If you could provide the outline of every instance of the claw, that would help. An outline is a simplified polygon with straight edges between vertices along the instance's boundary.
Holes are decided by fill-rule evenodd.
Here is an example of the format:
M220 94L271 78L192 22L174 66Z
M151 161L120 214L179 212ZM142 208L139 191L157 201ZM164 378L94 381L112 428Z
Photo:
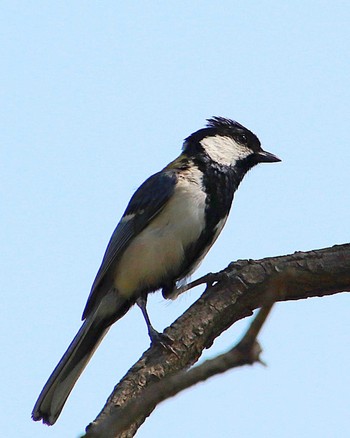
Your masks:
M151 346L156 345L160 345L166 350L170 351L174 354L179 358L179 356L172 346L172 345L174 341L167 335L163 333L160 333L157 331L151 326L150 330L149 331L149 336L151 340Z

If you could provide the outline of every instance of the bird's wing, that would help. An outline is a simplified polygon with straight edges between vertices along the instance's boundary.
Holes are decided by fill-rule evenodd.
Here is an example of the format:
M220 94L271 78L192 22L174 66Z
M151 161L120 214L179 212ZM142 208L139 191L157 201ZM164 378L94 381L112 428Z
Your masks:
M119 223L113 233L107 247L100 267L92 286L91 291L81 319L85 319L94 307L96 302L99 302L105 292L104 289L99 287L113 265L114 266L132 239L144 229L150 222L164 207L174 192L177 178L175 170L164 170L153 175L144 182L138 189L132 197Z

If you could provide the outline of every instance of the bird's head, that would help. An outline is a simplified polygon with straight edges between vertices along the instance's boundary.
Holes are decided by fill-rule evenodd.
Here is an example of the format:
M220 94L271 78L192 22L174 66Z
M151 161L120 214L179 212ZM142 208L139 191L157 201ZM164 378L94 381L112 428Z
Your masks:
M206 127L197 131L186 138L183 147L183 153L191 157L209 161L225 167L240 167L247 171L255 165L261 162L276 162L281 161L278 157L271 153L264 151L259 140L255 134L237 122L232 120L221 117L213 117L208 119Z

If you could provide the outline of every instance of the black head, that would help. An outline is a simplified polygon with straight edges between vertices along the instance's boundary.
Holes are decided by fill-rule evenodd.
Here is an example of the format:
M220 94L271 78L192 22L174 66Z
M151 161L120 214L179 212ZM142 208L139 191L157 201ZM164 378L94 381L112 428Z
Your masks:
M220 165L227 166L234 166L244 164L248 169L256 164L260 162L276 162L281 160L276 156L263 150L260 142L256 135L242 125L235 121L221 117L214 117L208 119L206 127L195 132L185 139L183 149L184 153L194 157L204 157Z

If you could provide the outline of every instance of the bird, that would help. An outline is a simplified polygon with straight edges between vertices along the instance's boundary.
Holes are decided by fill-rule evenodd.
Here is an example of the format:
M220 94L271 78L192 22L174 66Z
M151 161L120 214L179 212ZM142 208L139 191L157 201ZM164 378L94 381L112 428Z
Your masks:
M32 419L52 426L56 422L71 391L101 341L113 324L126 314L135 303L139 306L145 319L152 345L160 342L164 345L165 337L153 328L146 307L148 294L162 289L163 298L171 298L177 295L181 282L185 282L197 268L218 237L227 220L235 192L246 173L258 163L271 163L281 161L277 156L262 149L261 144L257 136L238 122L227 118L215 116L207 120L206 126L193 133L184 140L181 154L160 171L149 177L134 193L107 246L102 262L95 279L82 316L83 324L49 378L40 394L32 412Z

